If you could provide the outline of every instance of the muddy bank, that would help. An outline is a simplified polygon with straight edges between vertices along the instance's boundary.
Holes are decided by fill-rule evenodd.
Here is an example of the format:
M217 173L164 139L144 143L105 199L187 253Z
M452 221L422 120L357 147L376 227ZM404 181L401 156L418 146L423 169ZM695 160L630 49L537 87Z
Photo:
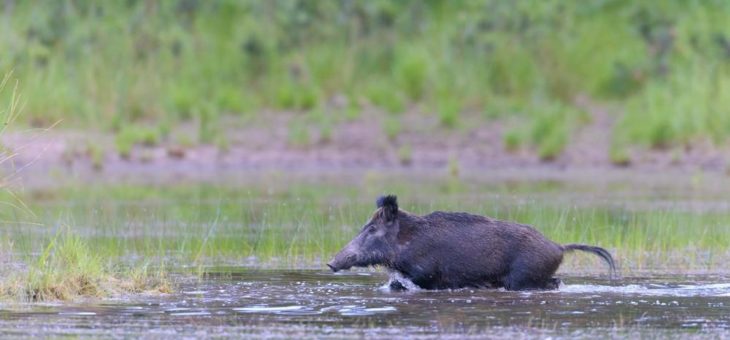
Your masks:
M305 138L292 138L292 128L299 120L295 113L266 115L266 120L225 119L220 134L225 142L217 145L181 142L196 134L197 130L194 124L179 126L167 137L152 145L135 144L128 156L123 157L115 145L115 135L106 133L75 131L57 127L52 130L26 130L7 133L0 139L6 150L0 167L9 181L32 183L55 182L62 178L136 180L150 181L201 180L255 173L280 172L310 175L375 171L435 174L530 178L568 178L583 177L593 180L616 177L655 179L657 175L675 178L690 177L700 173L725 178L730 164L730 150L699 142L695 146L661 150L650 150L638 147L629 150L630 165L615 165L608 156L614 116L600 110L594 110L591 122L577 128L565 150L552 161L541 160L533 149L526 146L510 152L505 148L503 135L508 128L521 122L509 121L486 121L478 116L464 117L464 122L456 129L442 129L434 119L412 112L402 116L402 132L390 138L383 132L381 115L373 114L374 118L340 122L327 136L316 126L302 123Z

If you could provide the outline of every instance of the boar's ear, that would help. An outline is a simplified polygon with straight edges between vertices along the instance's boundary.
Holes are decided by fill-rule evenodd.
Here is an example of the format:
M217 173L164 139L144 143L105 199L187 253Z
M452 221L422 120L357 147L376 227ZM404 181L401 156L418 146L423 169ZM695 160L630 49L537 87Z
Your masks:
M377 199L376 203L378 208L382 208L386 221L392 221L396 219L398 214L398 210L397 197L394 195L388 195L386 196L382 196Z

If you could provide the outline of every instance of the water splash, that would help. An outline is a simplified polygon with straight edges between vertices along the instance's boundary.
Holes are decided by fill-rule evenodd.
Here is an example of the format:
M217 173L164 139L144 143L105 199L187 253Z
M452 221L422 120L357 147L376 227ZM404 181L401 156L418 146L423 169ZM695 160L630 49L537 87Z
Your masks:
M400 272L394 271L389 271L389 279L386 284L378 288L379 291L387 292L394 291L406 291L413 292L423 290L408 278L404 277Z

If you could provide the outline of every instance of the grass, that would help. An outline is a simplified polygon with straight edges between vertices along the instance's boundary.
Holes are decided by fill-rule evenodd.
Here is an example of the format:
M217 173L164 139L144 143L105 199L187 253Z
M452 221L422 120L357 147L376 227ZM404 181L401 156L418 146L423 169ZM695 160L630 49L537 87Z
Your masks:
M0 135L2 135L14 122L18 117L22 108L21 96L18 90L18 82L16 81L12 91L8 94L9 98L7 106L0 111L2 115L2 126L0 126ZM11 81L12 77L12 72L6 74L0 81L0 94L6 95L6 88Z
M421 99L425 96L427 88L426 88L429 75L429 60L427 51L412 51L404 49L395 64L395 76L400 86L410 100L417 101Z
M382 109L389 114L399 114L406 110L406 104L402 94L397 90L385 87L380 82L370 88L365 89L368 100L374 105Z
M96 144L89 142L86 147L86 155L91 159L93 169L98 171L103 169L104 165L105 152L104 152L103 148Z
M171 285L162 266L157 271L150 271L149 266L143 265L126 269L114 268L103 260L103 256L93 252L85 240L66 229L50 240L37 258L29 260L27 271L5 275L0 283L0 298L33 302L55 300L71 300L81 297L104 297L128 293L153 292L166 293L171 291Z
M361 113L361 109L357 104L353 103L352 104L352 99L351 101L344 110L343 115L347 121L351 121L355 120L360 117Z
M307 148L312 142L308 126L300 121L295 120L290 124L288 134L288 142L289 146L297 148Z
M445 99L440 100L438 106L438 113L439 121L440 125L446 128L451 129L455 128L459 121L459 115L461 112L461 105L458 100L447 98L443 98Z
M726 63L730 32L725 24L730 16L730 5L720 1L701 2L669 1L659 7L648 1L548 1L538 4L527 1L498 3L493 1L337 3L278 2L266 7L255 1L210 1L182 7L173 2L149 6L143 2L23 1L9 8L7 27L0 36L0 46L8 57L0 60L0 69L13 69L32 99L23 121L44 127L63 119L64 126L96 128L123 133L126 126L161 125L161 138L173 125L194 121L199 125L198 143L217 143L222 116L256 116L286 111L308 111L325 105L332 98L345 95L349 100L342 113L349 121L364 115L399 114L416 105L423 114L435 117L446 130L460 125L462 115L488 107L489 116L518 116L545 135L529 142L542 159L554 159L570 141L571 127L580 124L580 118L570 114L562 122L552 123L537 110L522 110L539 93L541 104L569 109L577 95L617 102L626 109L616 137L628 143L663 148L709 138L720 146L730 134L725 113L728 76ZM119 152L126 155L133 143L121 137ZM379 110L362 110L361 104L376 106Z
M514 152L527 145L534 149L541 160L551 161L558 157L569 143L572 132L576 126L585 122L587 114L563 103L549 100L542 96L538 96L526 105L522 105L518 110L522 111L523 119L527 116L531 124L522 124L506 131L503 137L503 141L506 151Z
M115 144L118 152L122 158L129 158L131 154L132 149L135 145L154 146L158 145L160 141L160 133L158 129L148 127L136 126L124 126L115 137Z
M410 144L404 144L398 148L397 155L398 153L398 159L401 164L407 166L411 164L413 160L413 152L412 148Z
M503 137L503 142L507 151L512 152L519 150L523 143L523 138L521 132L515 129L513 129L506 132Z
M320 129L319 134L319 141L324 144L328 144L332 142L333 140L333 127L331 123L323 123Z
M653 82L647 86L645 95L630 101L625 115L620 123L619 137L652 148L664 149L676 146L688 145L706 139L717 144L724 144L730 132L730 120L726 105L730 104L730 95L727 94L730 89L730 68L722 64L708 65L696 64L691 71L673 73L663 82Z
M205 144L212 144L216 140L219 135L218 120L218 110L209 105L199 108L197 112L198 120L198 141Z
M535 143L539 145L537 152L541 160L548 161L552 161L560 154L567 144L567 132L559 130L560 126L558 129L552 129L549 134L542 139L538 142Z
M356 234L374 208L373 199L382 192L399 192L403 209L422 214L437 210L467 211L533 225L558 243L585 243L603 246L614 253L625 271L658 269L672 271L721 269L728 256L730 211L696 211L673 208L636 209L630 201L619 206L591 201L584 194L576 196L572 186L544 186L526 183L521 189L512 183L496 184L463 183L456 176L427 182L414 179L372 177L339 184L320 180L296 182L285 180L275 176L244 187L199 185L187 185L168 187L117 186L97 187L72 187L45 193L32 193L24 198L42 221L56 221L60 214L73 217L72 237L59 238L43 232L11 227L3 230L0 239L13 239L16 253L27 254L33 249L47 249L36 261L33 282L60 282L61 277L115 276L109 263L122 263L140 257L156 262L163 261L172 268L232 264L271 268L319 267ZM85 288L72 278L69 285L90 291L105 291L100 280ZM50 288L42 291L46 296L67 294ZM586 262L582 269L589 268L593 262ZM647 204L638 200L637 207ZM76 202L69 207L66 201ZM631 195L617 191L618 195Z
M99 297L126 292L137 292L151 290L168 293L171 289L162 266L154 276L145 266L129 269L125 272L114 270L106 263L100 252L92 251L87 242L66 228L63 230L50 238L40 255L34 258L30 256L24 261L17 261L14 256L15 244L11 235L4 234L3 250L0 254L4 264L0 269L0 299L8 299L24 301L70 300L79 297ZM0 214L4 225L10 226L23 220L25 216L38 218L18 194L10 190L4 183L0 183L1 196L0 203L8 213ZM20 113L20 98L16 85L7 108L2 112L5 116L4 123L0 129L0 135L10 126ZM89 154L95 167L101 167L101 151L89 144ZM0 84L0 94L8 83L11 75L7 74ZM19 271L6 268L8 264L15 266L21 266L28 269ZM137 133L143 142L149 143L149 135ZM29 223L24 226L38 227L42 225L35 223ZM20 254L31 254L30 249L24 249ZM2 159L8 157L3 154Z
M609 151L609 155L611 163L618 166L626 166L630 165L631 161L630 155L628 153L626 147L616 143L613 143L610 147Z
M402 130L402 126L401 122L400 117L393 116L389 116L384 119L382 126L383 130L387 138L391 141L395 141Z

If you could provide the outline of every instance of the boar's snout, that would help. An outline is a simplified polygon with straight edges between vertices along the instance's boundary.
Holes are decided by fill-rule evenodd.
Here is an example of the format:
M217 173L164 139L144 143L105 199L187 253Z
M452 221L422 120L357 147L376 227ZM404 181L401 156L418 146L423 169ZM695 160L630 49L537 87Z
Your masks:
M327 265L333 272L337 272L341 270L351 269L350 268L355 265L356 259L357 257L355 253L351 251L351 247L348 246L336 255Z

